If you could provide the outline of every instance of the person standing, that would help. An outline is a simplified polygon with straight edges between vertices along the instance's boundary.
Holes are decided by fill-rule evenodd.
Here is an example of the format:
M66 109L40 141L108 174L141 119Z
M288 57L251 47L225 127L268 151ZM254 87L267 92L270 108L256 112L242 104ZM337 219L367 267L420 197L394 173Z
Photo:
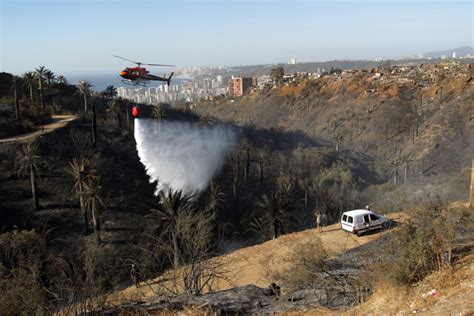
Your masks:
M316 227L320 233L322 232L321 217L321 212L322 211L318 210L315 212L316 222Z
M134 264L131 265L130 276L133 283L137 288L139 287L140 277L140 273L137 266Z

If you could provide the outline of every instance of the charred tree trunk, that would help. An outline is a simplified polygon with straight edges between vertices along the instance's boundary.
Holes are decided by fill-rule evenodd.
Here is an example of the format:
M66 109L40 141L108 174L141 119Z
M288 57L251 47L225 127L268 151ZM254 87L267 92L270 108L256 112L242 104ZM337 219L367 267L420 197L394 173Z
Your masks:
M260 184L262 184L264 177L263 166L264 168L263 163L263 158L261 157L259 157L258 165L259 179Z
M32 166L30 166L30 177L32 196L33 206L34 210L38 210L39 208L39 200L37 192L36 179L35 180L34 167Z
M40 101L41 107L44 112L45 109L44 99L43 88L42 80L40 77L39 82L40 99Z
M33 102L34 102L34 99L33 88L32 84L29 84L29 85L30 101Z
M178 269L179 265L179 250L177 237L175 232L172 233L173 252L173 266L175 270Z
M95 149L97 145L97 130L96 117L95 102L93 99L92 104L92 122L91 126L92 138L92 145Z
M97 209L96 204L96 200L94 197L91 202L91 209L93 222L94 230L95 237L98 244L102 243L101 242L100 233L100 223Z
M83 229L84 235L87 235L88 233L88 214L87 209L84 204L83 190L82 185L83 184L79 183L79 194L80 194L79 198L80 206L83 218Z
M244 181L247 182L249 174L250 164L250 150L248 145L246 148L245 158L245 162L244 169L245 167L244 174Z
M83 94L84 100L84 111L86 118L88 115L88 107L87 98L87 94L85 93Z
M20 108L18 95L16 83L15 82L13 89L14 87L14 92L15 110L15 114L16 120L20 120Z
M130 132L131 130L130 113L130 110L127 102L126 105L126 118L127 128Z

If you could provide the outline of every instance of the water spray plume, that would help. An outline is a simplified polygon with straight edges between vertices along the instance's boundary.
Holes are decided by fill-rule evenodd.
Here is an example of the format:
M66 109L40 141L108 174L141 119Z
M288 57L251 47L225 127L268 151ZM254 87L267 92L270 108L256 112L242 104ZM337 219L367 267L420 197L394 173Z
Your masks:
M135 136L139 158L144 165L151 182L159 181L154 195L165 189L180 190L185 194L198 194L206 189L214 174L222 167L225 157L234 147L237 137L231 128L223 126L216 126L205 128L200 128L193 124L181 122L160 122L150 119L135 119Z

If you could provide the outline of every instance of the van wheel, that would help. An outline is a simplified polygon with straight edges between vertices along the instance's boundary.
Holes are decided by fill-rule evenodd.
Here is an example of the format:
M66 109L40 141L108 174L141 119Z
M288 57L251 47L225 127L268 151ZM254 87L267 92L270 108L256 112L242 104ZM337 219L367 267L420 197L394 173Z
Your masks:
M356 232L357 237L360 237L361 236L361 232L359 231Z

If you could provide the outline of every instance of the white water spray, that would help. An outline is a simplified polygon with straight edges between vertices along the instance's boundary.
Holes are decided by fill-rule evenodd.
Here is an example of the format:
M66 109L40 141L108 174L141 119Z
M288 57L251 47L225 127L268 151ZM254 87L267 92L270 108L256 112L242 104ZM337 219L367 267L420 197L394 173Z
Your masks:
M151 119L135 119L135 137L139 157L145 168L151 182L159 181L154 195L165 189L180 190L187 194L198 194L207 188L212 177L222 166L225 157L235 145L236 138L235 134L230 128L221 126L213 126L205 128L200 128L193 124L181 122L158 122Z

